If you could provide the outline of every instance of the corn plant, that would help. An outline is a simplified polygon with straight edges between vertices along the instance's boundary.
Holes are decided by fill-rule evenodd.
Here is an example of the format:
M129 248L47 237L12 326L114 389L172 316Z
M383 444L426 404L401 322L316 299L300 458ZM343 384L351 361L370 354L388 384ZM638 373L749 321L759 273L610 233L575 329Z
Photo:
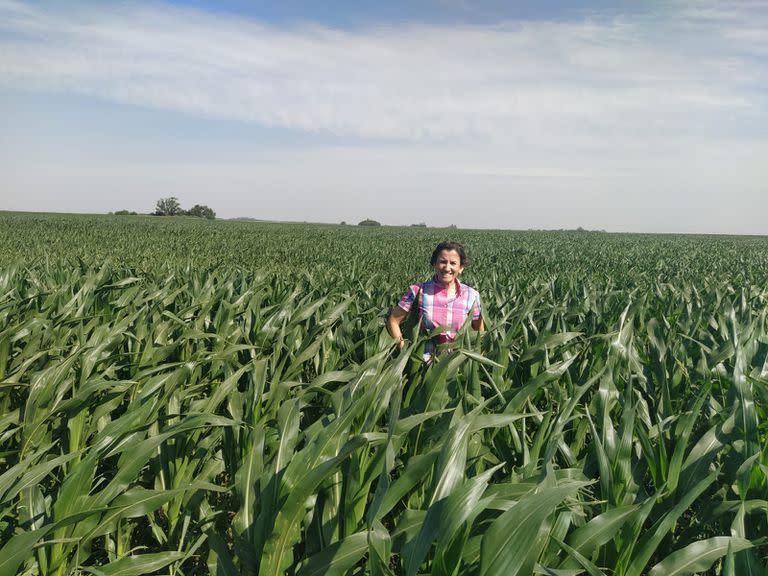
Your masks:
M428 253L446 234L441 230L253 223L0 213L0 574L216 574L489 575L568 574L612 575L761 574L768 570L768 447L765 437L768 372L768 243L765 238L658 236L452 230L474 258L463 279L480 290L487 330L479 335L465 326L454 343L425 365L420 353L428 336L413 332L408 346L400 352L384 331L384 319L408 283L429 277Z

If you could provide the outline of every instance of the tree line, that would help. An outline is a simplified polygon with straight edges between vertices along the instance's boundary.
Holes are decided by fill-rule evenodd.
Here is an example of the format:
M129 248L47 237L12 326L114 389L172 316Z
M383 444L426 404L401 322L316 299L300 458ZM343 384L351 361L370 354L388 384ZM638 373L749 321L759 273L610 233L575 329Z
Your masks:
M159 199L156 203L155 210L149 215L162 216L190 216L214 220L216 218L216 214L214 210L205 205L196 204L188 210L184 210L181 206L177 197L168 197ZM121 210L114 212L114 215L137 215L136 211Z
M158 199L153 215L162 216L178 216L182 215L199 217L209 219L215 219L216 215L214 211L208 206L197 204L188 210L183 210L176 196Z

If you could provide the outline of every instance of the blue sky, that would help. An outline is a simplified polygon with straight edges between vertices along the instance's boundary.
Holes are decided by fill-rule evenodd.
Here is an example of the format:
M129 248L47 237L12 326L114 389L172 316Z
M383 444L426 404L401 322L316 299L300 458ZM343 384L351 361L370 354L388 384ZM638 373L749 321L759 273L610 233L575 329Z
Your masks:
M585 227L615 231L768 234L768 95L768 1L577 2L521 2L442 0L402 2L247 2L238 0L165 2L0 2L0 210L105 212L122 209L150 212L159 197L175 195L185 207L202 202L222 216L334 222L376 218L384 223L516 229Z
M436 23L449 25L492 24L505 20L564 20L589 16L603 17L607 15L643 12L654 6L662 6L659 2L638 3L624 0L572 1L567 0L528 2L511 2L504 0L469 1L465 0L394 0L387 2L376 0L329 0L322 2L307 0L284 0L280 2L257 2L245 0L223 0L215 2L203 0L179 0L169 4L215 13L242 16L280 25L290 25L300 22L312 22L335 28L351 28L365 26L395 25L406 22Z

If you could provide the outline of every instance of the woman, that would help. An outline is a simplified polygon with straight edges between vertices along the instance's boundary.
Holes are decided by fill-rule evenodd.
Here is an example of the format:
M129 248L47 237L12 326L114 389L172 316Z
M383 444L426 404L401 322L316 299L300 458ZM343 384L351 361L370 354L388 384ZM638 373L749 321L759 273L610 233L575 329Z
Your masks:
M391 313L386 324L387 330L391 337L398 341L401 349L405 345L400 325L407 317L414 303L417 302L421 333L427 333L438 327L445 328L435 339L435 343L439 344L453 341L459 329L470 314L472 328L478 331L483 330L479 292L459 281L459 277L465 267L467 260L463 246L457 242L441 242L432 253L431 262L434 269L434 277L426 282L411 285ZM425 360L429 359L434 348L434 343L429 342L425 352Z

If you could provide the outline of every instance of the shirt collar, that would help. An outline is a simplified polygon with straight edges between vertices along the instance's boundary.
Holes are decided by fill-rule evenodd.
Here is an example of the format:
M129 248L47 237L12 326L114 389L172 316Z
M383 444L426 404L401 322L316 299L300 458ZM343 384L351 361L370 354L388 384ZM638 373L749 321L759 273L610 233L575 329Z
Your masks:
M454 281L456 288L456 296L461 295L462 291L462 285L458 278L455 278ZM439 290L447 290L437 279L434 275L431 281L435 286Z

